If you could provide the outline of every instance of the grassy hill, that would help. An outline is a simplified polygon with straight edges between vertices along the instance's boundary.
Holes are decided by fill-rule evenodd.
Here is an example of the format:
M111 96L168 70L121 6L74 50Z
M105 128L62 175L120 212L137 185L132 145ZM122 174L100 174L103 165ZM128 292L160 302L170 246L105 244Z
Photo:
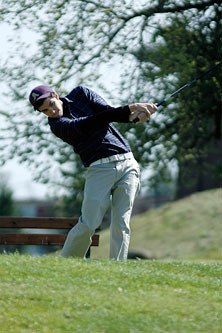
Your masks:
M120 262L105 260L87 260L67 259L56 257L31 257L23 255L0 255L0 333L161 333L192 333L196 332L207 333L221 333L222 296L219 290L221 286L222 266L220 262L195 262L139 261L135 260L124 262Z
M134 217L131 223L132 233L130 249L145 253L152 258L195 259L222 259L222 189L217 189L194 194L181 200L166 204L160 208L151 210L141 215ZM92 255L96 258L107 258L109 251L109 231L101 232L100 248L92 250Z

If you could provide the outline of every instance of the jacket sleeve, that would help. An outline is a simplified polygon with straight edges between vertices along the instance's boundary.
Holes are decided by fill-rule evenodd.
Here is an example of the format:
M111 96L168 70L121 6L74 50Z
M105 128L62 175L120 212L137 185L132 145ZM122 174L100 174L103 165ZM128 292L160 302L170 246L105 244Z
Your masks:
M118 122L129 122L129 117L128 117L130 113L129 107L127 105L123 107L122 106L118 107L114 107L110 105L98 94L92 90L85 86L81 85L82 86L79 86L70 93L67 97L72 100L74 99L76 104L76 100L81 100L81 104L85 104L87 106L91 109L93 114L99 114L97 113L107 112L108 121L111 122L113 121ZM125 108L129 109L128 110L128 114L125 113L124 115L118 115L118 111L120 113L126 111ZM115 118L113 118L115 110L117 111ZM104 120L105 115L106 114L102 115L102 116ZM109 113L113 113L111 114L109 116Z
M79 120L78 125L80 129L87 128L96 127L100 126L104 124L107 124L111 122L128 123L129 121L130 110L128 106L124 106L115 108L114 107L110 107L104 110L94 114L87 117L83 117L78 119Z
M84 86L79 86L78 88L73 90L67 97L72 100L74 99L76 101L80 100L82 104L90 106L91 110L93 111L91 115L87 116L80 117L75 119L71 119L66 117L56 118L49 118L49 122L51 129L53 133L61 138L68 137L72 137L77 135L86 134L89 130L93 128L97 128L101 126L107 125L111 122L129 123L130 110L128 105L117 107L113 107L108 104L103 98L96 93L90 89Z
M104 111L85 117L75 118L77 119L71 119L66 117L56 118L50 118L48 119L51 130L54 134L62 139L67 142L66 138L72 138L72 140L77 136L83 135L87 133L90 129L95 128L99 128L97 127L103 126L111 122L120 122L125 123L129 122L130 110L128 106L122 106L124 107L112 108L112 107L108 110Z

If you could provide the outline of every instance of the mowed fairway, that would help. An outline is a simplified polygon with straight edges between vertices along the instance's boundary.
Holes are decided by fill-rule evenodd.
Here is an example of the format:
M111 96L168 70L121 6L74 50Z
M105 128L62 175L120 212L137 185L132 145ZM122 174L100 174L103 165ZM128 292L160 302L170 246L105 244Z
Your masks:
M213 333L222 333L222 266L220 262L213 262L209 261L195 262L134 261L120 262L105 260L83 260L65 259L57 257L46 257L38 258L22 255L0 255L0 329L2 333L61 333L65 332L126 333L137 333L141 332L160 333L170 332L175 333L196 333L200 332Z

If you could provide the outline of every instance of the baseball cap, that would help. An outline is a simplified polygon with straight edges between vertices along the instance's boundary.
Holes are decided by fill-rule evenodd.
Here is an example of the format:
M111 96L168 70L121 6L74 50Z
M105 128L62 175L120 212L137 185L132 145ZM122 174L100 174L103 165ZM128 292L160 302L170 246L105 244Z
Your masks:
M55 92L54 91L52 88L46 85L40 85L36 87L31 91L31 92L29 96L29 100L32 105L33 105L34 109L37 109L38 104L39 106L39 101L47 98L50 97L51 93Z

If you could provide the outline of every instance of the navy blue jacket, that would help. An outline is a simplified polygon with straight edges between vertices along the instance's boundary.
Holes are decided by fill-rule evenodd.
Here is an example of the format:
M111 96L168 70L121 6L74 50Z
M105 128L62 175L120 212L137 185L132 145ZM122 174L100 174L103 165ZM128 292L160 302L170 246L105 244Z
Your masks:
M74 152L80 155L80 157L85 167L87 167L93 162L99 159L113 155L131 151L128 143L111 123L112 122L120 122L125 123L129 122L130 110L128 106L118 107L113 107L107 104L103 98L85 86L79 86L74 89L66 96L64 98L60 98L63 102L63 116L59 118L47 118L52 132L64 141L73 146Z

